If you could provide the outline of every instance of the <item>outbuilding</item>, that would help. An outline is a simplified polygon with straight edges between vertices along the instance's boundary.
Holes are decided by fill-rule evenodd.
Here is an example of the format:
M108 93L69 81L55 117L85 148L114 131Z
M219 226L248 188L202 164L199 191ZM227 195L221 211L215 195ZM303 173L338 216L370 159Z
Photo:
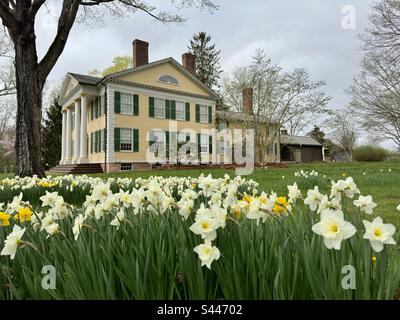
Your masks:
M324 149L323 145L311 137L307 136L294 136L288 135L283 132L282 131L280 139L280 143L281 161L284 162L309 163L312 162L321 162L325 161L324 156Z

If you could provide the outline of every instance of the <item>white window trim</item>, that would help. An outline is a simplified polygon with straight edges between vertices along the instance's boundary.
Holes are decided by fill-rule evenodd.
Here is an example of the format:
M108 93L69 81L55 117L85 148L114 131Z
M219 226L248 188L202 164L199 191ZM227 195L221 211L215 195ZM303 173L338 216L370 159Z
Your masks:
M175 110L176 120L179 121L186 121L186 102L180 101L175 101ZM183 119L178 119L177 114L178 114L177 109L178 103L183 105Z
M166 115L165 104L166 99L164 98L159 98L155 97L154 100L154 118L161 119L166 119ZM160 116L156 115L156 100L161 100L162 102L162 110L164 110L164 116Z
M161 83L175 86L179 86L179 87L181 86L179 80L175 77L171 75L167 74L163 74L161 75L157 78L157 82ZM167 76L171 77L177 81L177 83L174 83L162 81L160 79L165 76Z
M132 153L134 149L133 143L134 145L133 136L133 129L131 128L120 128L120 152L125 153ZM131 146L131 150L122 150L122 143L123 145L122 138L122 130L129 130L130 132Z
M131 93L121 92L120 110L120 114L123 115L133 115L134 108L133 105L133 98L134 94ZM123 104L125 105L127 104L122 102L122 97L123 95L131 97L130 98L130 106L131 112L123 112Z
M200 123L204 124L208 124L209 123L208 118L209 120L209 109L207 105L203 105L202 104L198 105L200 106L200 111L199 109L200 117ZM202 115L201 111L203 107L204 108L206 109L206 121L202 121Z

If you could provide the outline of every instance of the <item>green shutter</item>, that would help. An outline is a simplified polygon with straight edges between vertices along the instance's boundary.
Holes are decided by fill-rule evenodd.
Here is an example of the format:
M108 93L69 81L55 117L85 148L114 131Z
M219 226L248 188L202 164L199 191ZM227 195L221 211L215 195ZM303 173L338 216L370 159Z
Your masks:
M101 97L102 96L98 97L98 107L99 111L98 114L99 112L99 117L101 117L102 113L102 101Z
M102 151L101 138L102 134L102 130L98 131L98 152L101 152Z
M172 120L176 120L176 101L172 100L174 101L170 101L171 113L171 118Z
M153 97L149 97L149 117L154 117L154 99Z
M212 106L208 106L208 120L209 124L212 124L212 120L213 116L212 111Z
M114 128L114 150L117 152L121 151L120 150L120 128Z
M90 152L93 153L93 133L92 131L90 138L90 143L91 149L90 147Z
M186 133L186 142L189 142L190 140L190 133Z
M133 129L133 151L135 152L139 152L139 130L137 129Z
M200 122L200 105L198 104L196 104L196 122Z
M106 151L107 141L107 129L104 129L103 132L103 149L104 153Z
M186 102L188 103L185 103L185 113L186 121L190 121L190 103Z
M96 120L99 116L99 104L98 97L96 97L95 100L95 118Z
M94 116L94 101L92 101L91 106L91 119L93 122Z
M209 154L212 154L212 136L209 136Z
M151 131L149 131L149 147L151 147L153 145L154 141L154 133L151 129Z
M197 143L198 157L199 161L201 159L200 154L201 156L201 134L197 134Z
M171 101L169 100L165 100L165 118L167 119L171 119Z
M133 114L134 116L138 116L139 114L139 96L137 95L133 95Z
M114 110L116 114L120 114L121 108L121 93L119 92L114 92Z

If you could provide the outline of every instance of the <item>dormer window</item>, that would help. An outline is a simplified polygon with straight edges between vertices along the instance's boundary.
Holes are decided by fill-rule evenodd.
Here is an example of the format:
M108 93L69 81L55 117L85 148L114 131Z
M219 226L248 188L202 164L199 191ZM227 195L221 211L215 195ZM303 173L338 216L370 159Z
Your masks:
M178 85L180 83L175 78L169 75L164 75L159 78L160 83L161 82L164 82L165 83Z

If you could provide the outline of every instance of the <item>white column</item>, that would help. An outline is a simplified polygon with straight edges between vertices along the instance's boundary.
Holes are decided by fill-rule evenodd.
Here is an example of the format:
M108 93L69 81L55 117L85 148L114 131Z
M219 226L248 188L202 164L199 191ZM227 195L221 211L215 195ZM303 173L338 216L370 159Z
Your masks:
M80 125L81 125L80 116L81 103L80 100L76 100L78 101L75 101L75 119L74 138L74 156L73 154L74 161L72 162L76 163L78 162L80 150L80 130L81 132Z
M66 144L65 159L64 163L70 163L72 157L71 153L72 149L71 151L72 143L71 145L72 131L72 110L69 108L68 107L66 114L66 133L65 131L66 137Z
M87 143L87 97L83 95L81 103L81 123L80 130L81 128L80 137L80 148L79 163L86 163L88 162Z
M61 157L60 164L63 164L65 160L66 156L66 122L67 118L66 117L66 112L64 111L62 111L62 142Z

